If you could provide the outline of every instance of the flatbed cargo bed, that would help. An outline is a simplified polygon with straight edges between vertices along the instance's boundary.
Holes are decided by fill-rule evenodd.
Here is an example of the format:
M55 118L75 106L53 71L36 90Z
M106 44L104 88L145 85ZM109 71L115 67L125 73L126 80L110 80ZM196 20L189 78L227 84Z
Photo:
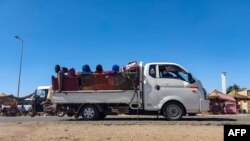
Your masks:
M52 100L54 102L52 103L69 104L90 103L120 103L127 104L131 103L131 102L135 96L136 95L134 90L81 90L79 91L68 91L54 92ZM134 101L136 99L135 97Z

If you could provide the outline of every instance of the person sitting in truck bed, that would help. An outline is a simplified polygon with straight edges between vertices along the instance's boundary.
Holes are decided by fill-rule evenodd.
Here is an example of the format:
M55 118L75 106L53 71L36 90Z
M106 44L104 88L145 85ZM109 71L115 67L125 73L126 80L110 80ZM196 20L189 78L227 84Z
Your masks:
M62 67L62 72L63 70L64 75L68 75L68 68L64 67Z
M95 73L103 73L103 70L102 65L98 64L96 67L96 69Z
M112 72L115 73L119 73L120 69L121 68L117 65L113 65L112 68Z
M103 72L107 75L110 75L119 74L120 70L120 67L119 66L115 64L115 65L112 66L112 70L110 71L105 71Z
M86 65L83 65L81 74L84 75L91 75L93 73L90 68L89 65L85 64Z
M55 72L57 73L61 70L60 65L55 65Z
M91 70L89 65L86 64L82 66L82 72L80 73L79 80L79 84L81 84L82 90L93 90L93 84L94 86L93 78L93 74L92 76L93 72Z

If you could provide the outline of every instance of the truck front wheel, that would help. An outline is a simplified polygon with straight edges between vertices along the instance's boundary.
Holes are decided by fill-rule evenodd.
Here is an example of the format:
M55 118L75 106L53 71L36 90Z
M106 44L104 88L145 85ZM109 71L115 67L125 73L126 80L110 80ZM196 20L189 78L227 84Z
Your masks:
M165 104L162 110L162 112L165 118L169 120L177 120L181 119L184 113L184 109L182 105L180 103L176 102L169 102Z
M93 105L87 105L83 107L82 110L82 118L85 120L94 120L98 119L99 115L99 112L97 108Z

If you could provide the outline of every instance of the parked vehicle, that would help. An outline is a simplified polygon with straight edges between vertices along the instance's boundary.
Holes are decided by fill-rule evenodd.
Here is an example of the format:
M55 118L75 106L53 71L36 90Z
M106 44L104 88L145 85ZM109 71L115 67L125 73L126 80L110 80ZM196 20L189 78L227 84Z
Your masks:
M146 64L134 62L124 67L122 72L113 74L109 72L98 74L82 75L66 75L61 77L58 73L58 78L52 77L54 91L53 92L52 101L56 106L56 111L62 117L65 113L69 116L75 116L75 118L81 117L85 120L92 120L103 119L106 115L113 114L138 114L159 115L163 115L169 120L178 120L187 114L194 115L201 112L205 112L209 110L209 102L206 98L206 92L201 83L197 78L193 77L191 73L181 66L175 63L159 62ZM68 87L59 89L62 86ZM73 82L77 85L72 86Z
M47 113L53 115L55 110L55 108L53 108L53 104L51 102L49 98L49 94L51 93L51 86L38 86L34 93L33 92L33 96L31 102L31 108L29 112L30 116L42 115L43 114Z
M1 95L0 98L0 112L2 115L9 116L25 115L29 114L31 116L40 115L46 113L51 114L55 114L55 109L49 98L49 95L51 91L51 86L39 86L33 93L23 97L16 97L12 95Z
M1 109L0 111L0 115L7 116L14 116L19 115L20 112L17 107L17 102L18 104L16 97L12 96L14 95L9 95L1 94L0 97L0 105Z

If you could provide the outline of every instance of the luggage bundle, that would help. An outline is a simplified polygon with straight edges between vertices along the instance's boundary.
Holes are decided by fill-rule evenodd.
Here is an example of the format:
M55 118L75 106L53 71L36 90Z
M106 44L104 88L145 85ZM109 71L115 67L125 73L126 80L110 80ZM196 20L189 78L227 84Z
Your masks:
M82 90L132 90L134 89L133 85L133 81L128 78L124 76L120 73L121 74L112 74L105 72L103 73L97 74L99 73L94 73L91 75L82 75L81 78L81 85Z
M76 76L75 69L73 68L68 69L70 70L64 68L61 70L59 65L56 65L55 70L57 74L57 77L53 76L52 77L52 89L55 91L76 91L80 89L80 86L78 77Z
M129 64L124 67L123 68L123 73L122 71L123 76L127 77L128 79L132 80L133 83L135 88L139 85L140 72L140 68L137 63L138 62L130 62Z
M57 73L57 77L52 76L52 87L54 91L67 91L88 90L132 90L137 89L137 88L139 84L139 66L135 63L129 63L127 66L123 67L122 71L120 73L120 69L118 65L114 65L112 69L112 71L103 71L102 66L97 64L96 71L93 73L88 65L84 65L82 68L82 72L80 72L76 73L74 68L69 69L65 68L60 69L60 66L58 65L55 66L55 72Z

